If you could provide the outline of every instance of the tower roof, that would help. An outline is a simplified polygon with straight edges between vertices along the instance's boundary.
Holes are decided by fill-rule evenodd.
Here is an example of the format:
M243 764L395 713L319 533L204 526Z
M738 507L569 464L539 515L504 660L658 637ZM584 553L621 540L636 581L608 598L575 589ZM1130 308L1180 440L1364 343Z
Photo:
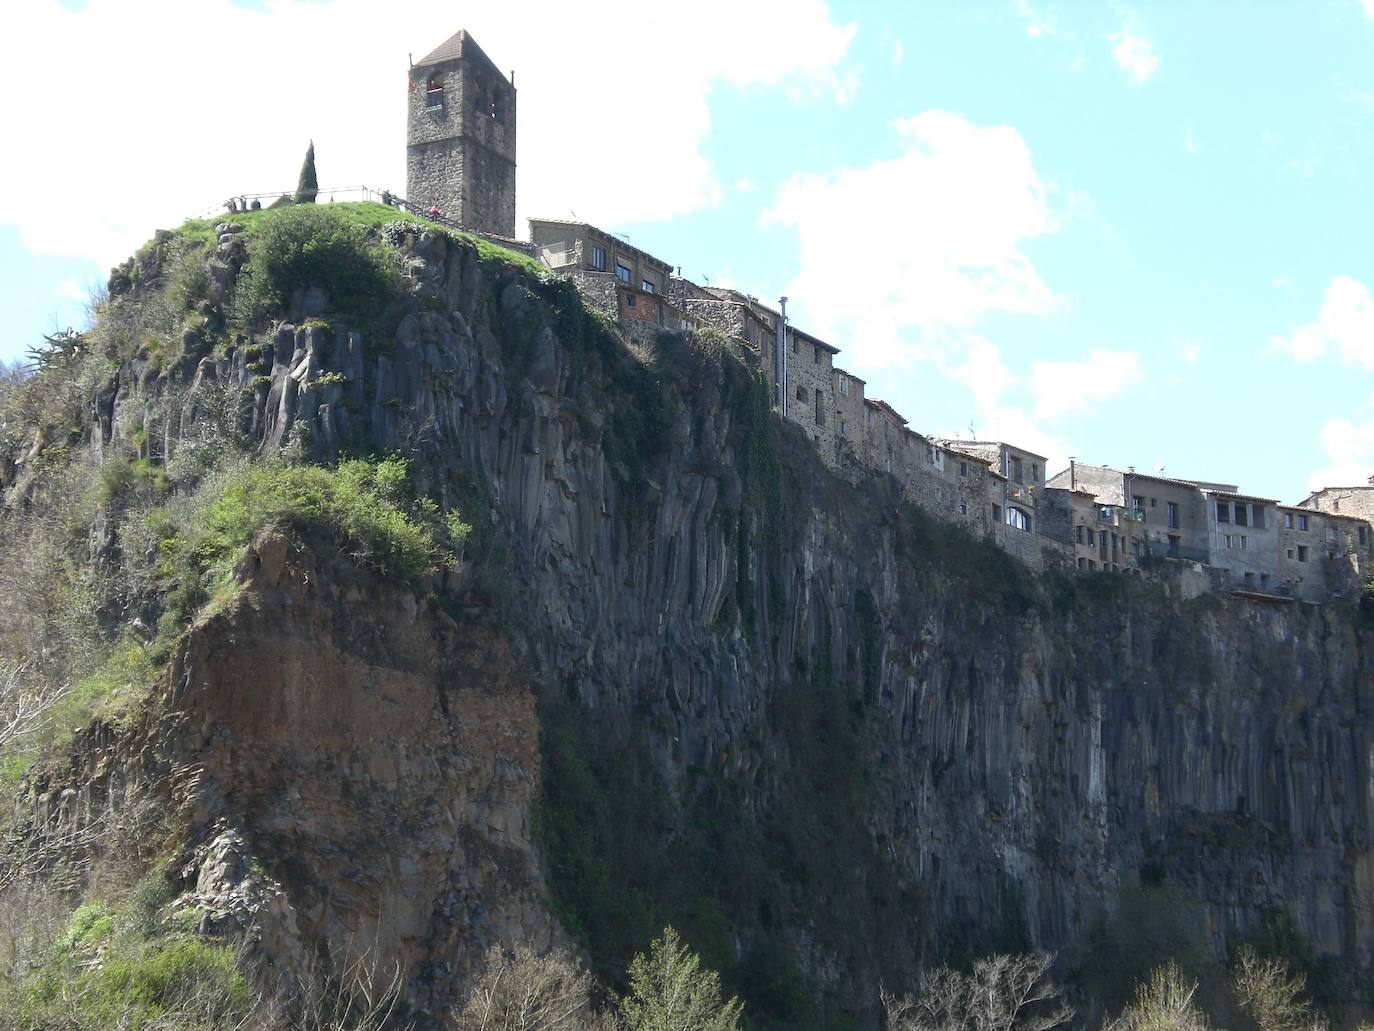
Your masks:
M460 30L414 64L418 67L438 64L451 61L465 59L485 66L490 71L502 76L500 71L466 30Z

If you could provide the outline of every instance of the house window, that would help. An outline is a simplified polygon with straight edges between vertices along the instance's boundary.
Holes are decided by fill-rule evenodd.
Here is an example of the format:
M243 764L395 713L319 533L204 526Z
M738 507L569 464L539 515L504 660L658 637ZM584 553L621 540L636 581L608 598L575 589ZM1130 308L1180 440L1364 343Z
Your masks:
M1029 532L1030 528L1030 518L1026 513L1019 509L1014 507L1008 507L1006 513L1006 519L1007 525L1017 529Z
M1180 527L1179 516L1179 511L1177 503L1171 502L1167 502L1167 525L1169 528L1176 529Z
M1293 513L1284 513L1284 527L1287 529L1293 529L1294 523Z
M808 398L806 387L799 385L796 390L796 400L805 402Z
M959 466L959 475L966 478L968 469L966 461L960 461Z
M1038 483L1040 478L1039 468L1038 464L1032 464L1032 468L1031 479L1033 483Z
M632 278L631 271L627 266L617 261L616 266L616 276L622 281L626 283L630 283Z
M1286 551L1286 556L1289 561L1294 560L1295 556L1295 550L1292 548L1287 548Z
M1301 531L1307 531L1309 528L1309 523L1308 516L1304 514L1299 514L1297 517L1297 529Z
M1157 507L1157 499L1152 497L1149 500L1149 504L1151 508Z
M842 436L847 436L848 430L847 420L841 419L839 423L839 431Z
M428 79L426 92L427 96L427 103L429 107L441 107L443 102L443 81L438 77L431 77Z
M1143 496L1133 496L1133 506L1143 510L1145 506L1145 502Z
M841 394L847 396L849 393L849 381L848 377L841 375L839 378L839 386Z
M813 345L813 363L820 364L821 362L821 349L819 345Z
M606 268L606 252L603 246L593 246L591 250L591 264L593 269L604 271Z
M961 502L959 506L959 510L961 514L966 515L967 513L967 502Z
M1218 523L1230 523L1230 504L1226 502L1218 502L1216 505L1216 519Z
M876 413L870 410L867 414L867 425L871 427L876 424Z
M1304 563L1308 561L1308 556L1309 548L1305 545L1297 545L1297 559L1300 563Z
M1012 457L1010 461L1011 479L1017 483L1024 483L1023 475L1022 460L1018 457Z
M821 391L814 391L815 411L815 424L822 427L825 423L825 418L823 408L823 397Z
M1000 506L996 504L992 504L992 514L994 523L1000 523L1002 518L1002 511Z
M1080 545L1084 543L1084 527L1080 524L1075 527L1075 537L1076 543Z
M1167 540L1167 552L1169 556L1178 557L1182 538L1178 535L1169 534Z
M1234 507L1234 523L1238 526L1244 526L1248 525L1248 513L1249 505L1237 503Z
M636 296L632 293L626 292L626 306L629 308L636 308Z
M1367 528L1364 524L1357 526L1357 535L1359 544L1364 546L1367 542Z
M791 342L791 351L794 355L799 353L799 342L794 335Z
M656 287L653 281L648 279L642 279L642 290L648 294L652 294L656 293Z
M1131 551L1134 556L1138 557L1142 556L1143 552L1141 541L1133 538L1131 544Z
M1251 512L1252 526L1257 529L1265 529L1265 511L1264 506L1252 506Z
M1248 539L1246 535L1238 535L1239 545L1240 550L1246 550L1247 546L1247 539Z
M1108 532L1102 529L1099 533L1099 547L1104 550L1106 549L1107 545Z

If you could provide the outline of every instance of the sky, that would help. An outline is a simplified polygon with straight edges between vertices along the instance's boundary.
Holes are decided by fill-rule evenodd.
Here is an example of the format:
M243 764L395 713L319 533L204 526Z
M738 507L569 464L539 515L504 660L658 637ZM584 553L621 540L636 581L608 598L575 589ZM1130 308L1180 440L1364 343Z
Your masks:
M227 195L293 189L306 144L315 141L321 186L403 189L406 64L465 27L499 66L516 72L519 134L518 219L572 216L616 232L704 283L737 287L771 304L786 293L794 323L841 348L837 361L927 435L1005 439L1046 455L1056 471L1068 458L1238 484L1246 491L1292 503L1314 487L1365 482L1374 463L1374 0L1172 0L1153 4L1032 0L709 0L635 8L577 1L509 0L473 5L406 0L9 0L0 51L0 131L10 157L0 164L0 359L13 361L52 329L82 324L90 290L158 228L212 212Z

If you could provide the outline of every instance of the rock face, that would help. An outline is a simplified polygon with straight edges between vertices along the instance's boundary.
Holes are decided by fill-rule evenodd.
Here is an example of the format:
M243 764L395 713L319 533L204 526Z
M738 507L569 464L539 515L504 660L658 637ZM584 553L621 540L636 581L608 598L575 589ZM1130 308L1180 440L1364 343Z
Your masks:
M413 299L385 355L348 329L281 328L266 348L203 360L196 381L226 383L252 394L246 424L268 448L300 436L325 452L350 434L418 456L433 490L462 505L481 532L487 572L467 571L452 590L483 593L502 633L380 584L342 585L316 561L266 540L247 565L245 593L194 629L174 657L159 736L175 803L203 847L232 830L262 857L290 903L279 919L301 941L326 941L337 956L364 948L408 964L416 1006L442 1007L490 941L547 943L560 933L545 904L544 873L558 856L537 857L530 827L541 759L536 696L571 706L622 746L642 751L671 800L663 840L690 844L693 799L728 790L732 811L780 847L767 858L784 892L729 912L736 958L749 959L765 931L855 1008L957 933L976 946L1010 923L1033 945L1061 949L1147 864L1160 869L1203 907L1218 948L1282 910L1320 951L1366 968L1374 958L1374 858L1370 815L1374 641L1351 610L1204 598L1181 603L1148 582L1037 580L975 539L937 526L902 504L884 478L855 488L832 478L798 435L764 427L737 370L680 342L672 377L613 352L568 291L479 258L470 247L426 235L401 239ZM846 869L828 883L797 852L829 850L843 836ZM805 832L776 832L780 815L810 806L825 815L808 845ZM123 373L113 415L139 410L137 377ZM813 766L814 754L848 763L836 777ZM194 391L179 433L195 428Z

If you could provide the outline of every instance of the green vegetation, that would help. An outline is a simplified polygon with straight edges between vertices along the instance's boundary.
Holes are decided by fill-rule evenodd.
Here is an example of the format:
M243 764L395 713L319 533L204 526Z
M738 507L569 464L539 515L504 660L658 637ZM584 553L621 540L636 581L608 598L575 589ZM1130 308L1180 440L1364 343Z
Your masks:
M671 926L651 944L649 955L637 954L629 967L630 991L621 1002L621 1009L629 1031L678 1031L685 1028L695 1031L734 1031L738 1028L742 1004L736 999L722 1000L718 976L714 971L702 969L700 959L686 947Z
M343 461L336 468L271 462L244 466L205 489L184 525L157 511L149 515L172 590L168 602L168 617L178 626L215 593L233 589L235 565L246 546L270 526L292 534L326 554L332 549L344 550L356 560L399 582L419 586L426 577L455 561L470 529L455 512L444 517L432 500L415 496L407 460L389 458L376 461L358 459Z
M315 150L312 139L309 144L299 175L297 187L294 196L295 204L315 203L318 192L318 181L315 157Z
M174 893L159 864L119 899L90 901L76 909L64 923L45 920L52 903L39 897L0 899L5 906L6 925L0 929L0 1012L15 1031L94 1031L111 1028L177 1031L210 1031L246 1020L255 1002L255 994L239 970L234 952L226 946L197 939L177 929L177 921L165 910Z
M675 808L644 741L618 737L571 704L546 701L541 714L544 773L537 828L557 911L566 926L588 948L596 973L613 986L625 983L625 957L644 948L664 924L671 924L745 1002L751 1027L849 1026L840 1006L799 970L779 932L799 918L865 953L869 945L852 932L853 927L887 927L918 909L917 901L859 869L872 858L857 796L870 775L867 756L855 735L866 713L854 710L848 688L828 683L819 671L781 693L776 776L789 787L787 797L751 814L741 785L720 770L700 770L680 811ZM734 945L741 937L749 944L741 956Z
M315 286L325 292L333 309L357 322L373 320L392 302L396 289L395 275L379 241L371 239L366 225L335 206L300 205L284 209L260 221L252 238L235 301L237 315L245 325L255 325L269 315L284 311L296 290Z
M1130 1003L1137 984L1146 980L1154 970L1173 962L1187 978L1202 982L1206 1000L1215 1004L1225 993L1225 976L1206 937L1203 910L1173 886L1158 880L1124 886L1112 911L1093 922L1082 937L1074 959L1075 979L1090 995L1114 1012Z

